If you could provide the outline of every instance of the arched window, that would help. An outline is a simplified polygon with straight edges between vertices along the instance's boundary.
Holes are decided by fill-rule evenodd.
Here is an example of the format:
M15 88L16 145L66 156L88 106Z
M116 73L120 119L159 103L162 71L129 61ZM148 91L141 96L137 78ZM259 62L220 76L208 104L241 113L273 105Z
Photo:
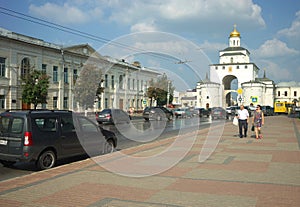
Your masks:
M23 78L27 77L30 72L30 62L29 58L24 58L21 63L21 78Z

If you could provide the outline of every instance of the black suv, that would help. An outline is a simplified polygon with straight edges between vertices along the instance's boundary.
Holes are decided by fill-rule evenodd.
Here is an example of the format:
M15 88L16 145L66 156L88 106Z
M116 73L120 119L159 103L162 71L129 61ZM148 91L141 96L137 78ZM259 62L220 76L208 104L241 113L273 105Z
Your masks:
M160 120L165 119L172 120L174 115L173 116L173 112L168 109L164 107L158 106L154 107L146 107L143 112L143 118L147 121L149 121L149 119Z
M15 110L9 110L0 114L0 161L4 166L8 166L18 162L34 162L39 169L46 169L54 167L58 159L87 154L91 156L108 153L113 151L117 144L117 139L114 133L98 126L92 121L86 117L78 115L70 111L34 110L21 111Z

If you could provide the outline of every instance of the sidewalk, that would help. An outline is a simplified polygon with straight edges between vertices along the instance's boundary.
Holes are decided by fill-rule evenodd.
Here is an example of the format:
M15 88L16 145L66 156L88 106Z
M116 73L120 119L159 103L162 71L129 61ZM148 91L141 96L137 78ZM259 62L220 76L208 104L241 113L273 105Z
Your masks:
M243 207L261 207L300 206L300 120L283 116L265 117L264 138L260 140L249 137L241 139L237 137L237 128L229 122L225 124L224 130L218 145L213 154L203 163L198 162L200 152L209 129L199 130L197 139L190 151L172 168L159 174L151 176L138 178L119 175L108 171L90 159L57 167L53 169L39 172L5 181L0 182L0 207L19 206L34 207L43 206L50 207L67 206L140 207L199 207L203 206L216 207L224 206ZM136 147L124 150L122 152L138 158L157 154L171 146L176 138L170 138L164 140L156 141ZM165 159L158 163L144 162L134 166L143 166L145 171L165 164L169 159ZM96 160L104 163L113 160L122 165L123 161L120 157L112 155L104 155ZM128 167L128 174L141 169ZM181 139L189 139L183 135ZM215 130L220 130L218 125ZM173 156L178 152L173 151ZM180 145L176 149L180 150Z

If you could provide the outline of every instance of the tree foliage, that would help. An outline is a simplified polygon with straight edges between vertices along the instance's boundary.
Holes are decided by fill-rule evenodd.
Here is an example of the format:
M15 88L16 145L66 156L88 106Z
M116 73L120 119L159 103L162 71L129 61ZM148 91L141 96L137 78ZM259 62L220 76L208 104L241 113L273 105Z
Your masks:
M166 74L161 75L163 76L158 77L156 81L155 81L152 79L150 80L148 90L147 88L146 96L150 98L152 104L152 100L156 100L158 106L162 106L167 104L167 100L168 90L169 90L169 104L172 102L173 98L173 94L175 89L172 85L172 83L168 78Z
M34 105L34 109L36 109L38 104L40 104L47 103L47 99L49 84L49 79L50 77L44 73L40 72L42 71L33 70L27 75L22 79L22 101L25 103Z
M84 108L84 109L88 108L92 108L94 106L94 102L96 97L100 97L101 93L103 93L104 89L101 85L102 81L101 76L102 78L102 70L95 65L91 64L89 64L84 66L79 75L76 81L74 89L74 101L80 104L79 105L79 106Z

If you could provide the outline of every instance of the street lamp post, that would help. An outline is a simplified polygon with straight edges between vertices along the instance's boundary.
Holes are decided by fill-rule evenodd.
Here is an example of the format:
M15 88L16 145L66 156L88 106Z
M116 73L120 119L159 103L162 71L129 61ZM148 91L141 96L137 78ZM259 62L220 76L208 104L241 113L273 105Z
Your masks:
M169 104L170 92L170 81L168 81L167 90L167 101L166 106L167 108Z

